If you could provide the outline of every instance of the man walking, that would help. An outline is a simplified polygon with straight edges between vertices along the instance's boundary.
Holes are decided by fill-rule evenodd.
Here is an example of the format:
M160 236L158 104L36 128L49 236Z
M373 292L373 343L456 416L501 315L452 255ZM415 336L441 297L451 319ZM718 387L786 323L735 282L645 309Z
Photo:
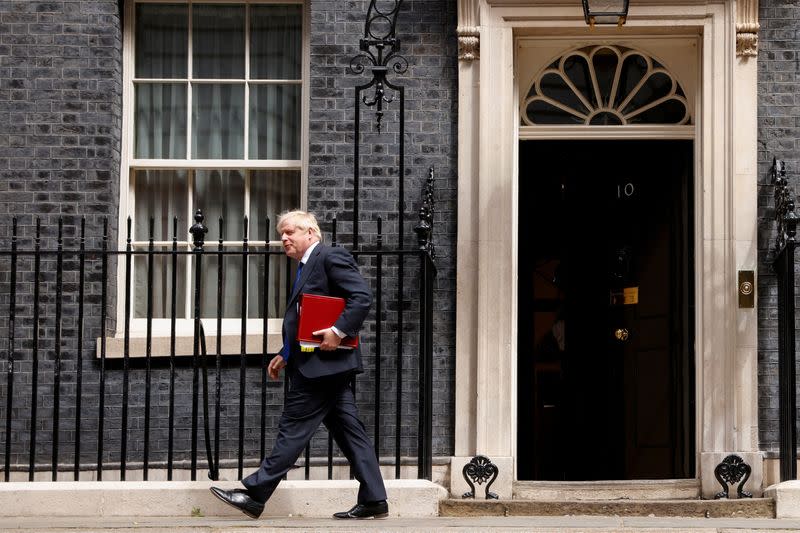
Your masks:
M351 384L352 375L363 371L359 349L338 348L345 336L356 337L371 305L371 293L352 256L342 248L326 246L321 241L321 233L314 215L303 211L291 211L280 215L277 227L286 255L299 261L297 276L288 301L283 323L283 349L268 364L268 375L275 380L285 367L290 384L272 453L263 460L259 469L242 480L245 489L224 490L214 486L210 489L218 498L253 518L260 516L267 501L287 471L292 467L320 424L324 423L350 463L354 476L360 482L357 503L351 510L335 513L334 517L344 519L382 518L389 515L385 489L374 449L358 416ZM343 297L346 307L331 327L313 333L323 338L319 348L312 351L301 351L296 339L298 323L298 299L302 293Z

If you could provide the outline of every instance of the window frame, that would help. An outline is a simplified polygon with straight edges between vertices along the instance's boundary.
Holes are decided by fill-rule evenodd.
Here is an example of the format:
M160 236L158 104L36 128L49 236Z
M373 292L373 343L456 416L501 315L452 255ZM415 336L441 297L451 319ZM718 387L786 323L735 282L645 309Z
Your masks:
M305 210L307 203L310 49L310 28L309 5L303 0L125 0L123 34L123 69L120 188L118 247L123 251L127 244L127 217L135 218L135 174L137 170L186 170L188 174L187 200L189 209L187 213L192 224L191 198L193 194L193 170L237 170L243 173L245 181L244 215L249 217L250 203L250 175L252 171L267 170L298 170L300 177L300 208ZM244 78L224 81L249 85L286 84L297 83L300 87L300 160L247 159L250 144L247 138L249 122L248 98L245 99L244 126L245 130L244 159L135 159L135 85L139 82L203 83L217 80L193 79L191 74L192 40L190 36L188 49L189 69L187 78L163 80L154 78L135 79L135 29L136 8L137 4L185 4L190 7L197 4L265 5L302 5L302 21L301 78L299 82L280 80L249 79L249 53L250 45L249 8L245 20L245 43L246 57ZM124 337L125 309L125 256L120 256L117 267L117 315L115 338ZM134 307L131 303L129 337L145 337L147 329L147 318L136 318ZM152 337L169 337L171 333L171 318L152 319ZM242 326L241 318L222 318L222 335L240 335ZM176 337L193 336L194 319L188 318L176 318ZM263 334L263 318L246 318L247 336ZM179 229L178 250L192 250L189 226ZM276 234L269 240L247 240L250 247L280 247L280 242ZM269 337L280 336L282 318L267 318ZM191 154L191 96L187 95L187 155ZM202 322L207 336L217 334L217 318L203 318ZM191 309L188 302L191 297L191 276L178 274L185 284L186 309ZM149 241L131 240L133 250L147 249ZM217 251L218 240L207 241L207 251ZM241 247L241 241L223 241L223 247ZM155 247L172 247L172 241L154 241ZM192 257L187 257L186 274L193 271ZM134 291L134 277L132 264L129 291ZM191 37L191 10L188 30Z

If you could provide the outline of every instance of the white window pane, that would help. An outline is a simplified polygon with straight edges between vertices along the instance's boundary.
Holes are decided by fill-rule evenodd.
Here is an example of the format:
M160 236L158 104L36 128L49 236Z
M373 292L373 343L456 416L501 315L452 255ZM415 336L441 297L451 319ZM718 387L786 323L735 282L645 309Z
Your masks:
M173 285L173 259L171 254L153 253L153 275L151 289L152 297L152 319L171 318L173 313L173 286L177 289L174 298L175 302L174 313L176 318L185 318L185 288L186 256L175 254L175 261L176 283ZM146 254L133 257L134 269L134 288L133 293L134 318L147 318L148 286L148 258ZM166 248L155 248L156 251L171 251L172 247ZM185 250L179 246L179 250Z
M250 66L252 79L301 79L302 33L302 7L298 5L253 5L250 13L251 31Z
M209 246L220 238L219 225L219 217L223 219L222 240L244 240L244 229L243 220L245 213L244 207L245 189L244 173L238 170L198 170L195 174L195 185L193 199L193 211L200 209L205 217L204 223L210 229L206 236L206 241Z
M137 170L135 174L135 212L133 234L134 240L143 241L149 239L149 221L152 216L154 220L154 240L173 240L173 219L177 216L177 237L179 241L187 241L190 224L186 211L187 201L187 175L185 170Z
M244 85L234 84L193 84L193 121L192 150L193 158L202 159L242 159L244 155Z
M218 288L221 288L222 318L240 318L243 298L242 269L243 259L242 255L223 255L222 268L222 281L219 283L219 262L218 257L210 254L204 254L201 266L201 274L203 281L200 292L200 317L205 318L217 318L219 293ZM191 276L190 314L194 317L195 286L196 272L193 265ZM232 251L241 252L241 248L234 248L226 247L225 251ZM217 246L207 245L207 251L217 251Z
M154 240L172 240L174 233L174 220L177 216L177 238L182 241L187 240L189 223L186 211L187 187L186 171L162 170L138 170L135 176L135 196L136 206L133 231L134 240L144 241L149 239L150 233L149 226L151 217L154 223L153 234ZM154 255L152 294L154 318L171 318L172 280L172 260L166 256ZM134 317L145 318L147 312L148 262L145 254L134 256L134 287L133 294ZM185 257L178 256L176 307L176 318L183 318L185 314L185 299L183 282L185 274ZM168 246L161 250L172 250Z
M250 172L250 213L251 235L253 240L274 240L278 238L276 227L277 218L280 213L300 206L300 172L296 170L263 170ZM249 309L247 314L251 317L263 317L264 301L266 295L268 318L282 317L285 309L285 302L288 297L287 278L287 271L292 269L288 266L285 256L280 248L271 248L277 253L269 255L269 272L266 271L266 262L262 248L258 255L250 259L250 274L248 292ZM269 218L269 232L266 227ZM265 276L267 280L265 289Z
M280 318L284 316L286 302L288 298L287 271L294 277L295 269L290 266L285 255L281 249L271 248L275 253L270 254L265 258L264 249L260 248L257 255L249 257L248 318L263 318L265 296L267 304L267 318ZM267 260L269 265L269 272L266 271ZM265 278L267 282L265 289Z
M276 225L278 215L284 211L299 208L300 204L300 170L260 170L251 172L250 187L250 230L252 240L278 240ZM266 218L269 218L270 227L268 234L266 228Z
M300 103L301 89L300 85L290 85L252 85L250 93L250 128L249 147L251 159L300 159Z
M182 159L186 157L187 111L186 84L137 84L135 88L136 111L135 118L135 157L155 159Z
M241 5L215 5L193 4L193 77L208 79L243 79L245 60L245 7Z
M205 217L204 223L209 229L205 241L205 250L210 251L217 251L220 234L219 218L223 218L222 233L222 241L242 240L244 236L244 215L245 181L243 172L238 170L199 170L195 172L193 202L193 211L200 209ZM200 304L201 316L208 318L216 318L217 311L218 285L222 290L222 318L240 318L243 295L242 257L237 255L224 255L223 260L221 285L219 281L219 266L217 257L206 256L201 264L203 280ZM191 308L193 313L194 305L194 277L196 272L192 269L192 281ZM223 247L224 251L241 251L240 248Z
M186 78L188 63L188 13L186 5L155 4L137 4L136 9L136 43L135 76L139 78Z

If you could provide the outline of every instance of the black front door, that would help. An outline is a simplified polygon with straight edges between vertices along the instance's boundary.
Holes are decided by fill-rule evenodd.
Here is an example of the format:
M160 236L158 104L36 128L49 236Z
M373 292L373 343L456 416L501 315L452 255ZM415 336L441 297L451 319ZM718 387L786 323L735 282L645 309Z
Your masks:
M519 478L576 480L681 478L692 476L693 373L692 143L684 141L533 141L520 143L519 314L519 406Z

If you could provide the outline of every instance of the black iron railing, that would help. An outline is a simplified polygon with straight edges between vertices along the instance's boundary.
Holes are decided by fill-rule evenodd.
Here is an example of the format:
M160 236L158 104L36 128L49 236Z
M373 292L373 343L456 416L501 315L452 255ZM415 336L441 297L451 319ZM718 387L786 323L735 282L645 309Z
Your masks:
M281 386L267 381L269 319L283 316L274 302L280 286L288 294L292 265L279 249L248 241L247 220L238 249L206 243L203 215L199 213L191 229L192 247L178 241L178 221L173 219L171 248L154 242L152 221L146 246L132 242L131 220L124 230L127 237L123 251L109 245L109 223L87 230L84 220L59 223L58 235L26 217L25 231L19 231L15 218L10 243L0 243L0 364L0 398L6 396L0 445L4 447L3 478L9 482L13 470L27 471L31 481L36 471L49 470L54 481L70 456L75 481L83 470L93 470L100 481L104 471L117 468L123 481L128 470L141 469L144 480L156 463L172 479L177 464L188 464L193 480L199 468L207 468L212 479L216 479L224 463L242 478L246 461L255 465L266 453L282 402ZM386 78L388 73L403 74L408 66L395 33L402 0L380 4L370 0L359 54L349 64L356 75L368 70L373 78L355 88L352 250L374 292L374 309L361 334L366 376L359 379L356 397L367 426L371 425L376 452L383 463L393 464L396 478L401 476L401 463L417 463L417 478L432 478L432 387L434 250L432 242L433 204L433 171L428 175L417 227L418 248L405 249L405 92L403 86ZM387 250L379 216L375 244L363 246L359 238L361 106L375 109L376 129L380 131L385 109L397 96L397 181L392 186L397 202L396 248ZM237 268L226 263L228 258L240 258L240 317L248 317L248 284L263 286L261 318L262 344L257 351L247 346L249 320L239 320L239 353L223 352L223 300L229 297L224 278ZM157 261L167 270L171 289L162 294L162 320L169 321L168 354L157 358L153 348L165 333L154 333L153 275ZM330 435L322 445L315 437L301 461L307 479L313 464L326 464L329 479L338 460ZM136 320L145 322L144 349L133 353L131 325L137 312ZM177 285L192 286L191 311L179 312ZM191 331L192 353L179 353L177 342L183 327ZM121 358L109 357L109 339L121 336ZM207 354L203 324L216 331L212 353ZM146 280L134 280L134 261L146 263ZM208 287L216 288L216 315L208 316L211 305ZM177 274L181 262L190 262L192 274L186 268L183 281ZM144 312L133 308L133 297L145 298ZM49 433L44 430L38 407L52 424ZM256 275L248 270L249 260L262 261ZM65 238L61 231L80 227L79 234ZM332 235L336 246L336 222L333 218ZM199 456L202 439L206 457ZM216 280L208 271L215 264Z
M779 410L780 470L781 481L797 479L797 443L796 362L795 329L796 325L795 302L795 265L796 231L798 216L795 212L795 199L794 192L788 184L784 161L774 160L771 171L774 186L775 210L777 226L777 235L774 251L773 268L777 276L778 288Z
M191 229L192 248L179 246L177 220L173 220L172 246L166 249L155 246L151 220L147 246L135 246L129 219L124 250L110 248L108 222L91 239L100 246L87 247L87 225L81 219L77 236L65 240L63 222L59 219L54 248L41 245L52 237L37 218L32 237L21 238L17 219L13 221L11 240L0 248L0 336L6 340L0 350L0 396L7 396L1 407L4 480L9 481L14 471L26 471L32 482L36 471L49 470L54 481L60 472L72 470L72 479L79 480L81 471L92 470L99 481L112 468L125 480L127 471L140 470L145 481L156 463L172 480L177 461L188 463L192 480L203 467L216 480L223 462L243 477L245 464L255 464L267 453L280 410L281 386L267 381L269 318L280 318L283 310L268 316L269 293L282 284L287 290L291 279L289 261L280 248L247 241L247 220L241 245L231 251L220 242L208 247L202 212L198 211ZM383 464L394 464L395 476L400 478L402 464L417 463L417 477L431 478L432 384L432 306L435 269L431 244L432 172L418 226L420 246L412 250L383 248L382 220L378 219L377 245L352 251L374 293L374 308L361 333L366 374L359 381L357 400L372 429L376 453ZM239 354L223 353L223 285L232 268L241 268L241 317L248 317L248 281L263 287L261 316L262 342L258 350L247 349L248 320L239 320ZM170 265L171 289L160 295L169 301L169 339L159 339L154 332L153 278L156 262ZM312 464L326 465L329 479L339 458L329 434L326 445L310 445L300 462L308 479ZM178 262L192 261L192 316L178 317ZM192 353L177 354L178 326L191 327ZM132 330L132 320L145 321L144 349L136 352ZM121 358L110 358L107 345L115 333L122 338ZM216 288L216 317L203 310L211 303L204 288L210 284ZM131 302L137 296L146 300L144 317L137 316ZM134 262L147 264L146 283L134 275ZM212 329L213 349L208 353L203 322ZM168 341L168 354L155 355L154 345ZM396 291L404 263L407 290ZM116 297L123 305L116 327L108 325L117 316ZM249 269L248 259L261 261L256 273ZM227 265L227 257L241 258L241 265ZM216 276L209 276L209 265L216 265ZM332 244L337 245L334 219Z

